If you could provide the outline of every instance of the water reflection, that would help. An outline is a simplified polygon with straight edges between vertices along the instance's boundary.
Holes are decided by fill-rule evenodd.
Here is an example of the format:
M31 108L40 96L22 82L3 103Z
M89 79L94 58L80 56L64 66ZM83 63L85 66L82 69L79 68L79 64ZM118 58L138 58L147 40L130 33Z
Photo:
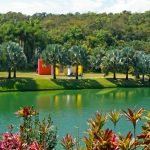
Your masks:
M70 91L39 92L31 92L21 93L23 92L15 93L0 93L0 112L11 111L15 111L20 107L26 105L32 105L41 110L59 110L69 108L67 107L74 109L81 109L84 107L90 107L94 108L94 107L98 108L98 106L103 106L101 105L108 107L108 104L115 104L116 107L121 107L121 103L124 106L122 107L135 105L139 104L143 104L140 102L145 101L142 99L146 99L146 102L149 103L150 99L150 89L148 88L144 88L118 89L112 88L114 89L91 90ZM148 107L146 104L146 108L149 108L149 104Z
M68 108L71 108L81 110L82 108L83 95L81 94L74 94L68 95L70 94L65 95L61 94L63 95L38 95L36 98L36 107L39 107L37 108L44 110L42 109L47 110L60 110Z

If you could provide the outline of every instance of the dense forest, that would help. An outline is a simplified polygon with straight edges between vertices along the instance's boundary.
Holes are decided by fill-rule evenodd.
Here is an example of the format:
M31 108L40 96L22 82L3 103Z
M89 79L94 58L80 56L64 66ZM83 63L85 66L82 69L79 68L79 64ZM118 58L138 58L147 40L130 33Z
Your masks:
M110 14L104 13L99 14L90 12L83 14L78 13L72 14L70 13L65 15L63 14L57 15L53 14L41 13L37 13L31 16L28 16L20 13L10 12L4 14L0 14L0 44L10 41L17 42L22 47L25 54L27 58L27 69L33 69L35 70L38 58L40 53L45 49L48 44L60 44L67 49L74 45L79 45L85 48L89 54L92 54L93 50L99 48L103 49L107 51L113 48L122 48L128 46L133 48L138 51L143 51L147 54L150 53L150 11L143 13L132 13L128 11L124 11L121 13L115 13L117 14L109 13ZM2 71L2 65L1 66Z

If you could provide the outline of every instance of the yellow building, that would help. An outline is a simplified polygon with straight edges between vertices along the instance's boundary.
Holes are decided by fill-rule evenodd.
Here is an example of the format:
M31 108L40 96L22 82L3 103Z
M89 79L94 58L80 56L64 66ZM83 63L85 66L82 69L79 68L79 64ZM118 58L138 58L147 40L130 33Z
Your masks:
M72 67L68 67L64 68L64 74L70 76L71 75L75 75L76 73L76 66L70 66ZM83 74L83 67L84 66L80 65L78 67L78 73L79 75Z

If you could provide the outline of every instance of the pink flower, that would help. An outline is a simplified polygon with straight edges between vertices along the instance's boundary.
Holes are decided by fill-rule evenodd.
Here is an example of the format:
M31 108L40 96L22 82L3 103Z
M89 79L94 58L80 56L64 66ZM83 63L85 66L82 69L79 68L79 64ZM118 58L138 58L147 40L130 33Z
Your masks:
M112 142L116 142L116 138L117 138L116 134L114 134L112 140Z
M4 149L4 145L3 142L0 142L0 150L3 150Z
M29 146L27 149L28 150L40 150L39 146L37 142L38 141L35 141L30 145Z
M15 134L6 132L6 134L5 132L2 136L1 142L0 140L0 150L9 149L14 149L19 150L19 149L21 143L19 134Z

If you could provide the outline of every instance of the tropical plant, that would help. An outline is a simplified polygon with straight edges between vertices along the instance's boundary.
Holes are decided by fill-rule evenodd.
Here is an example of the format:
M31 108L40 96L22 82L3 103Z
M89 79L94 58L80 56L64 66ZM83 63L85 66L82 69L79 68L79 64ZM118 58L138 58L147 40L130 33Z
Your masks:
M91 135L88 136L90 136L89 138L85 137L84 140L86 145L86 149L91 150L91 149L98 150L117 150L116 140L116 136L112 131L112 130L107 129L105 130L100 130L99 132L95 132L92 137Z
M135 51L132 47L124 47L121 51L121 58L120 63L121 61L121 67L123 68L123 72L127 73L126 74L126 80L128 80L128 76L130 67L133 66L133 58Z
M89 129L87 132L88 136L86 136L84 137L84 141L86 145L86 148L89 149L95 149L99 147L99 148L103 148L108 144L109 146L111 139L112 141L113 136L112 133L113 132L108 130L104 131L103 132L102 128L105 124L107 120L107 115L101 115L103 114L98 112L95 114L95 118L93 118L88 121ZM106 137L109 137L107 140ZM98 145L96 144L99 143Z
M147 111L147 115L143 116L142 115L144 111L142 107L137 113L133 110L128 109L128 112L123 111L125 116L133 123L135 127L137 122L140 117L144 120L147 120L142 128L142 133L137 136L132 137L131 131L128 132L126 136L119 134L114 133L111 129L103 129L103 128L107 121L107 115L103 115L102 113L97 112L93 118L88 121L89 128L86 133L88 135L84 137L85 148L82 149L93 150L133 150L137 148L141 148L144 150L149 150L150 146L150 111ZM9 132L6 132L0 135L0 150L25 150L23 149L31 150L54 150L57 143L56 128L54 127L50 116L48 118L46 122L45 118L41 123L39 120L39 113L32 108L28 106L20 109L16 112L17 116L22 118L24 122L20 125L20 129L19 133L12 133L13 128L12 124L9 128ZM67 135L62 139L60 144L62 145L64 149L68 150L81 149L77 143L76 139L69 134L65 134ZM118 119L115 119L119 116L116 111L112 111L109 119L113 120L114 123L116 123Z
M10 67L12 67L14 71L14 78L16 78L16 73L17 67L25 66L25 65L27 62L27 60L23 50L19 45L19 44L13 42L9 42L7 46L7 51L9 66L9 70L10 72ZM10 75L9 76L10 78Z
M63 59L62 50L63 50L61 45L57 44L49 44L48 46L47 44L46 50L43 51L41 57L42 55L42 58L46 65L50 64L53 65L53 79L56 79L56 72L55 68L56 70L56 65L60 63L61 63L62 59Z
M12 149L19 150L20 146L21 146L20 135L18 134L13 134L11 130L8 134L8 132L2 134L2 137L0 141L0 149L3 150L7 150L5 149L11 150Z
M87 66L88 62L88 55L86 49L80 46L75 46L77 45L73 46L69 49L69 55L70 65L76 66L76 76L75 74L76 78L77 80L78 78L78 66L80 65Z
M12 77L11 76L11 69L10 62L8 57L7 48L7 44L9 43L2 43L0 46L0 68L4 70L5 69L9 70L8 71L8 78Z
M146 64L145 68L145 72L149 78L149 82L150 80L150 54L144 54L146 55L145 58L145 66Z
M121 116L120 112L119 112L115 110L113 111L112 111L108 114L110 119L114 125L114 132L116 132L116 126L121 117Z
M134 131L134 135L135 141L136 143L136 125L138 121L142 115L144 110L143 108L139 109L136 113L135 111L135 107L132 111L129 107L128 110L128 112L124 111L123 111L125 116L126 116L129 121L133 124ZM135 148L136 150L136 146L135 144Z
M104 57L103 57L101 65L102 71L106 74L108 74L110 71L113 72L113 76L114 74L113 78L116 79L116 74L119 70L120 66L120 56L121 58L120 54L121 55L119 50L116 49L108 51Z
M147 72L148 72L149 66L149 56L147 55L142 51L139 51L135 52L135 53L133 57L133 66L135 73L136 76L142 75L142 80L144 83L144 77Z
M132 134L133 133L129 132L128 133L125 137L121 135L119 136L119 140L117 144L119 149L124 150L134 150L135 148L136 142L135 144L135 140L136 139L132 138Z
M102 58L104 57L106 52L105 51L104 49L98 47L94 49L93 49L90 54L89 59L90 65L92 69L97 69L95 70L100 69L100 66L102 62Z
M20 135L21 145L22 147L25 142L27 145L38 146L42 148L40 149L54 149L57 143L57 135L56 129L53 125L53 123L50 116L48 117L47 122L44 118L42 122L39 121L39 113L34 110L33 107L24 107L22 108L16 112L16 115L19 117L23 118L23 122L20 126Z
M69 150L73 150L74 147L76 142L76 139L71 136L70 134L66 134L66 135L61 141L61 145L62 145L64 149Z
M147 111L147 112L146 116L142 117L142 119L146 120L145 124L142 126L142 130L143 129L141 134L136 137L141 141L138 142L138 146L139 145L143 148L145 149L143 150L149 150L150 148L150 111Z

